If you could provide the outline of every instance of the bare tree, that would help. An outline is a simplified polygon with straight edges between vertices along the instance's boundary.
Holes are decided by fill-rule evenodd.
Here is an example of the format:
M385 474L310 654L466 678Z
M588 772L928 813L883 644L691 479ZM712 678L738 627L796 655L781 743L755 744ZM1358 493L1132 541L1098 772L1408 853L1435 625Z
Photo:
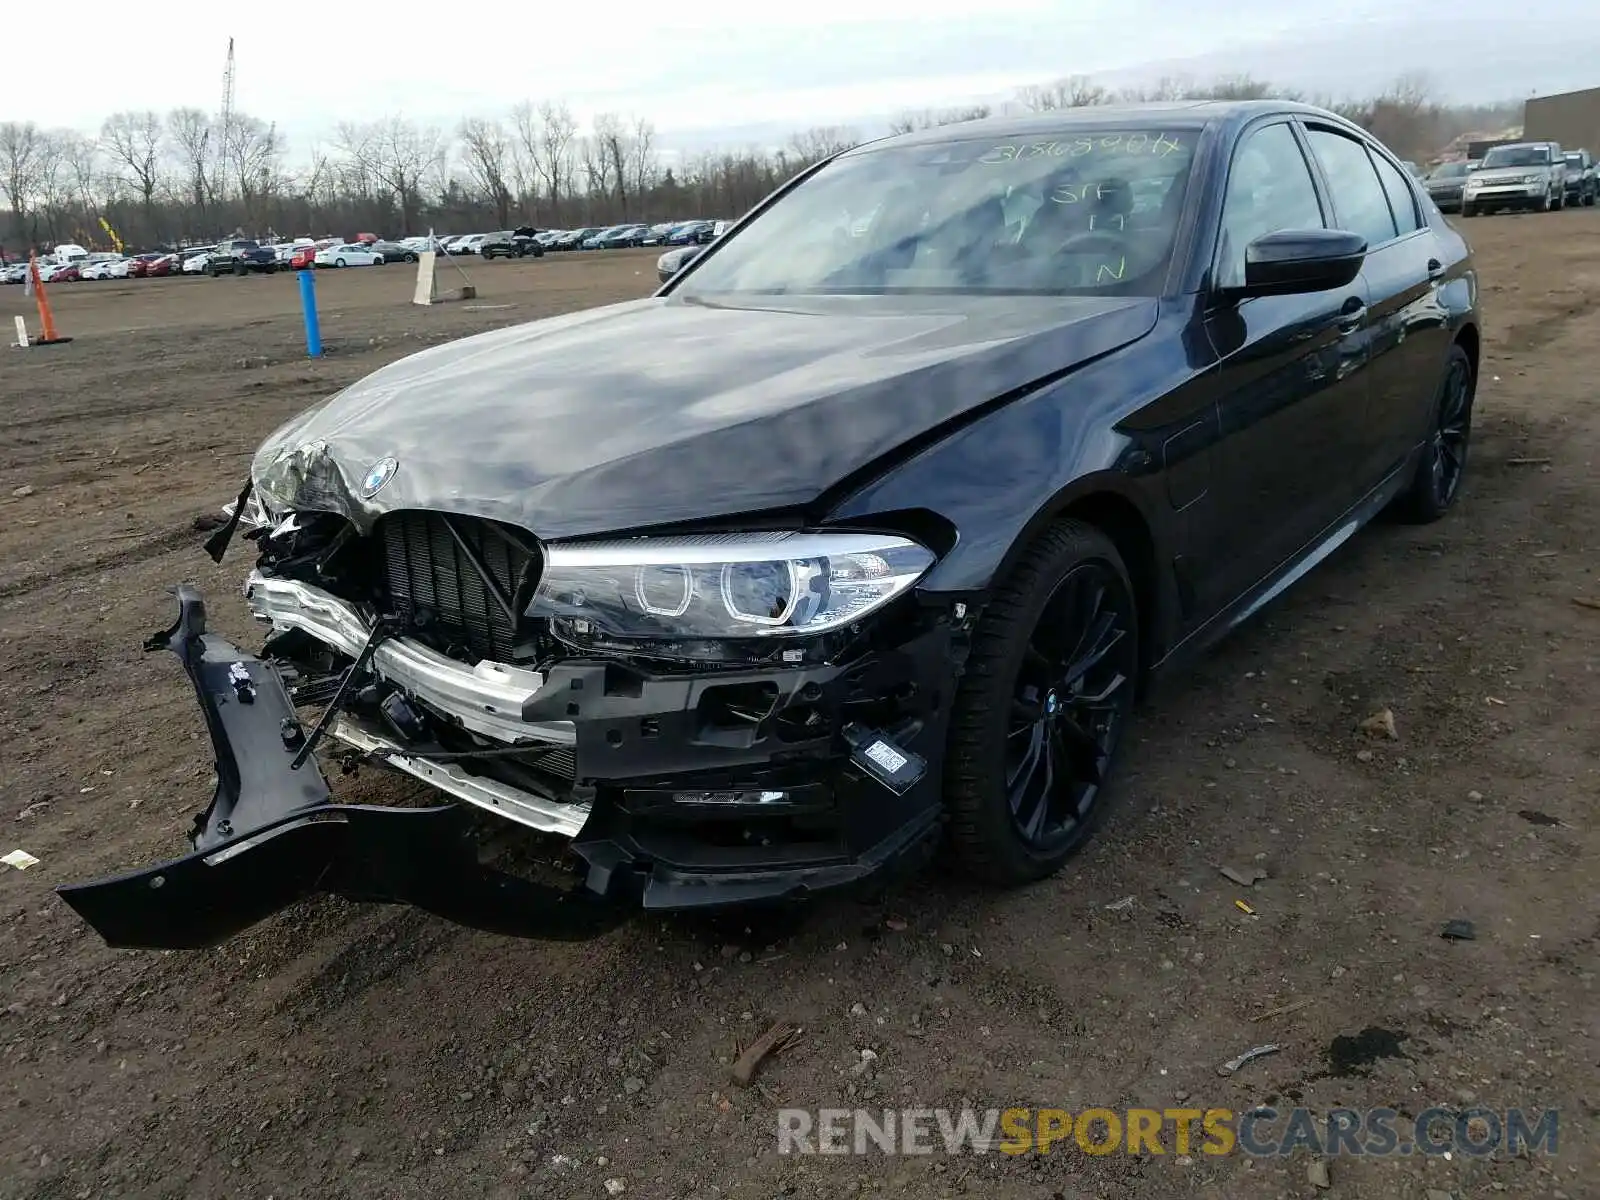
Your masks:
M797 161L797 169L802 169L860 143L861 138L857 130L844 126L818 126L796 133L789 139L789 147Z
M1292 94L1265 81L1258 80L1247 74L1223 77L1204 87L1190 89L1187 98L1225 100L1249 100L1273 97L1288 99L1295 98Z
M203 219L208 199L208 175L214 156L212 144L214 132L212 120L203 110L191 107L173 109L167 116L169 147L175 159L181 181L179 191L197 218Z
M71 162L73 148L72 142L80 136L69 130L51 130L41 135L39 151L38 188L41 209L51 242L59 242L76 236L70 225L76 197L75 180Z
M0 122L0 183L11 211L14 228L21 234L28 222L38 193L42 135L32 122Z
M541 124L536 106L531 101L521 101L513 107L509 116L512 168L517 196L526 208L536 208L541 148Z
M98 238L98 231L95 227L100 217L103 175L101 155L97 141L74 130L66 129L57 132L62 173L65 177L65 190L70 198L69 202L83 218L88 236Z
M633 159L632 135L616 113L600 113L594 118L591 140L617 201L618 209L624 220L629 216L631 185L629 166Z
M906 111L890 122L890 133L899 134L946 126L989 117L992 111L989 105L979 104L970 106L939 109L925 109L917 112Z
M369 124L342 123L337 131L340 148L364 175L384 191L398 213L402 233L409 233L420 212L423 184L430 171L439 165L443 157L442 136L435 127L419 127L402 117L392 116Z
M495 208L497 227L504 228L509 225L512 196L508 183L508 176L512 169L513 147L499 121L480 118L468 118L461 123L459 131L466 168L472 183L483 198Z
M102 130L102 145L118 171L130 182L140 196L147 220L154 221L154 200L160 181L160 169L164 138L163 124L159 115L152 111L127 111L114 114L105 121Z
M276 185L278 162L281 148L275 125L240 112L234 116L226 138L227 165L242 206L242 216L248 225L257 215L254 210L259 200L273 191Z
M642 197L656 186L659 166L655 150L655 130L653 124L644 117L635 119L630 139L628 169L631 193L637 197Z
M533 147L531 157L538 173L543 179L552 204L557 205L571 188L573 143L577 135L577 123L567 104L548 102L540 104L538 111L539 128L537 145Z
M1153 85L1123 89L1118 96L1121 100L1132 102L1168 103L1196 97L1198 88L1191 78L1180 76L1163 76Z
M613 195L611 184L610 159L596 136L585 136L577 139L577 161L584 183L586 221L594 197L609 197Z
M104 124L98 155L92 139L18 122L0 123L0 224L0 233L19 241L38 240L45 231L94 235L101 215L134 247L175 234L210 236L237 223L258 234L279 226L320 235L366 228L392 233L428 227L510 225L519 210L554 226L740 215L793 175L861 140L855 129L835 126L798 131L781 149L733 148L690 154L663 164L656 132L648 120L609 113L581 136L569 108L557 102L526 102L502 117L464 123L449 139L401 118L341 126L331 147L305 149L297 174L286 172L287 151L271 123L240 116L225 133L206 112L184 107L158 122L152 114L119 112ZM1452 142L1505 130L1520 120L1520 104L1460 106L1442 104L1425 75L1402 76L1379 95L1321 102L1366 127L1404 156L1425 162L1457 149ZM1175 76L1123 95L1146 98L1289 96L1293 93L1273 83L1235 75L1203 82ZM1110 93L1087 76L1068 76L1021 91L1017 99L1038 111L1104 102ZM987 116L984 105L908 111L895 120L897 130L919 129Z
M1085 75L1069 75L1046 84L1032 85L1019 89L1016 98L1018 103L1033 112L1043 112L1070 108L1085 107L1108 103L1112 98L1108 90Z

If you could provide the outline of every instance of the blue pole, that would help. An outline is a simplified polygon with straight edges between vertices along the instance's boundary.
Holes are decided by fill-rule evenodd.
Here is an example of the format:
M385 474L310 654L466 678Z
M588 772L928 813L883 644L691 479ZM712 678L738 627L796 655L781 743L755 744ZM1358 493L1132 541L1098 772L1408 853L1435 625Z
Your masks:
M298 274L306 335L308 357L314 358L322 356L323 351L315 293L314 274L311 269L302 269Z

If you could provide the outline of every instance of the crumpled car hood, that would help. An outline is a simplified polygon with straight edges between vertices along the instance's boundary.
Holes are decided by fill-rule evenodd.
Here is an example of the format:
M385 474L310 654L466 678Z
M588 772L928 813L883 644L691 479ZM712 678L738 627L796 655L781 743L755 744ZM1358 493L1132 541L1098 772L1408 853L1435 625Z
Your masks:
M316 509L343 513L364 531L387 510L424 508L505 521L552 540L768 510L799 508L921 434L1135 341L1154 327L1158 302L1137 297L761 297L725 305L662 296L483 333L414 354L367 376L281 428L258 451L251 471L257 490L273 509Z

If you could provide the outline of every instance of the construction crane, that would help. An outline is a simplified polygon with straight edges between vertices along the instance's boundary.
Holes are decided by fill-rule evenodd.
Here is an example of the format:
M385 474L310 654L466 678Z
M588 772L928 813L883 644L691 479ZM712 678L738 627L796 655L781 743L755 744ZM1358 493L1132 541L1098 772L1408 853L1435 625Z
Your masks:
M224 199L227 188L227 177L228 156L235 133L235 60L234 39L230 36L228 43L223 81L222 99L216 121L217 145L217 163L214 170L213 189L214 199Z

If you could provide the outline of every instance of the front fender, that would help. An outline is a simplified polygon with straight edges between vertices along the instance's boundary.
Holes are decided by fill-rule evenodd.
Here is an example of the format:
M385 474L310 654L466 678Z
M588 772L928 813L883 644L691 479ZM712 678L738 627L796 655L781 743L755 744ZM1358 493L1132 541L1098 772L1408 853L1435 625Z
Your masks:
M957 530L956 542L923 581L922 591L970 595L988 589L1043 525L1075 502L1092 495L1113 494L1138 511L1160 553L1165 544L1168 506L1161 478L1162 429L1143 430L1123 419L1144 407L1132 398L1162 395L1182 364L1165 362L1162 353L1145 354L1149 338L963 427L857 490L833 509L834 520L864 521L879 513L921 508L933 510Z

